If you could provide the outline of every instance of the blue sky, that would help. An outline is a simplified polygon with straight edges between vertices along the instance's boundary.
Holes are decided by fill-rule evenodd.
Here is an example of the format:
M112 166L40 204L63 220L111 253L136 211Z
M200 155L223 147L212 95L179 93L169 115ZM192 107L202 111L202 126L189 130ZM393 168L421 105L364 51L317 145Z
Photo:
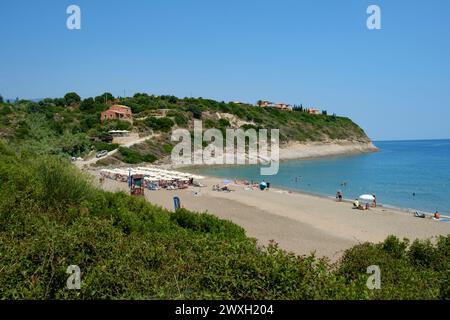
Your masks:
M36 98L61 96L68 91L77 91L82 97L93 96L108 91L116 95L131 95L137 92L207 97L220 100L253 102L265 99L322 108L340 115L349 116L364 128L372 139L450 138L450 0L421 1L309 0L270 1L258 0L152 0L146 1L66 0L16 1L0 2L0 94L6 97ZM366 25L366 10L369 4L378 4L382 11L382 30L367 30ZM67 30L66 25L66 9L71 3L81 7L81 30Z

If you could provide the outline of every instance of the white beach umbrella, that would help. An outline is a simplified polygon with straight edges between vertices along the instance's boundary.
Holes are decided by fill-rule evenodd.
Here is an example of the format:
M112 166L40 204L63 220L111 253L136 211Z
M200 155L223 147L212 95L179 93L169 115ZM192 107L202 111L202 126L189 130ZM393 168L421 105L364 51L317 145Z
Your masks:
M360 195L359 198L360 200L367 201L374 201L375 199L376 198L372 195L366 194L362 195Z

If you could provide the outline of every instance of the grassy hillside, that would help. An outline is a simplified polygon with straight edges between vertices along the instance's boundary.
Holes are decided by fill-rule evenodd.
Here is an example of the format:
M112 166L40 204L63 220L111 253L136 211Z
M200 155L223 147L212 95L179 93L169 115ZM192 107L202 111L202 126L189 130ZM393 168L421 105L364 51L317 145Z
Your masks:
M253 128L280 129L281 144L290 141L324 141L337 139L364 142L370 141L363 130L348 118L325 114L311 115L299 109L295 111L284 111L272 108L262 108L250 105L220 102L201 98L186 98L180 99L173 96L155 96L144 94L137 94L132 97L116 98L107 93L94 98L81 99L76 93L67 93L64 98L47 99L37 102L22 100L0 103L0 137L6 140L17 149L25 149L40 154L58 154L66 157L73 156L85 156L92 150L114 149L115 146L108 145L111 141L108 131L113 129L132 130L142 135L154 133L161 134L162 139L152 146L142 146L129 149L123 148L118 155L118 159L129 163L144 162L152 162L170 153L170 133L173 128L192 128L194 119L202 120L204 128L218 128L224 131L227 128ZM101 124L100 113L115 103L131 107L135 118L133 127L127 122L111 121Z
M0 299L149 299L157 298L178 299L242 299L437 299L450 298L450 236L441 238L436 245L417 241L411 244L391 237L381 244L362 244L347 251L342 261L334 265L313 256L301 257L285 253L274 244L265 249L259 249L253 239L247 238L242 228L207 214L198 214L183 210L173 213L122 193L111 194L92 187L89 179L60 157L34 154L28 151L20 153L0 143L0 259ZM367 277L366 268L370 265L379 265L382 272L382 290L369 290L366 286ZM82 273L81 290L69 290L65 288L68 275L65 271L69 265L78 265Z

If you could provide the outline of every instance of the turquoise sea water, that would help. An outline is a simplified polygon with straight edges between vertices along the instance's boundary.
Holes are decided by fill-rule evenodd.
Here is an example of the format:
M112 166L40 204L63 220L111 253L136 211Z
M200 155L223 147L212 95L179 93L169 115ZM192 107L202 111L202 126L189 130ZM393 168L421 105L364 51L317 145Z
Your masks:
M324 195L334 196L337 190L342 190L346 199L353 199L362 194L376 194L378 203L408 209L414 209L432 212L438 211L444 214L450 214L450 140L426 140L421 141L392 141L374 142L381 152L361 155L310 160L297 160L280 163L280 170L276 176L259 176L259 166L240 166L217 168L208 167L200 169L200 173L229 179L242 178L255 181L265 180L270 182L272 186Z

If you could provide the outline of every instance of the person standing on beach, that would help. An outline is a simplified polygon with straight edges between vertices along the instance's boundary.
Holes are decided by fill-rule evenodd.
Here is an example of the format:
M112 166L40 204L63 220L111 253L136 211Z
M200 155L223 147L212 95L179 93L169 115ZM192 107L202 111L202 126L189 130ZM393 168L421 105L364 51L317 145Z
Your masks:
M440 218L440 214L437 210L434 215L434 219L437 220L441 219Z
M373 203L373 207L376 207L377 205L376 199L376 195L374 193L373 195L373 199L374 197Z
M340 202L342 202L343 198L343 195L341 190L338 190L336 194L336 199Z

